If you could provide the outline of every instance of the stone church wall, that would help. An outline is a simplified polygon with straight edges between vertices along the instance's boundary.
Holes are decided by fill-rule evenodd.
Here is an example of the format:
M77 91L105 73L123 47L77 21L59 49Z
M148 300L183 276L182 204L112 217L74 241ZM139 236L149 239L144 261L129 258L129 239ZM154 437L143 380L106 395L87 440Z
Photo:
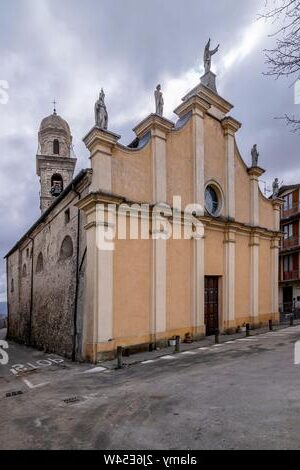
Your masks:
M13 278L14 291L9 293L9 304L10 308L9 323L9 337L49 352L54 352L71 357L73 342L77 260L78 209L74 205L78 200L78 195L72 191L50 212L45 221L37 226L30 236L33 240L28 240L8 257L8 282L10 286ZM80 234L79 265L81 269L79 279L78 294L83 295L82 283L84 282L84 272L85 264L83 259L86 248L86 243L84 226L85 222L85 215L80 213ZM67 236L72 242L72 250L61 255L62 244ZM82 299L80 299L77 310L78 326L82 325ZM81 197L87 194L87 188L82 190ZM24 264L27 266L27 274L23 273ZM31 296L31 282L32 284L32 299ZM33 277L31 267L33 263ZM77 339L80 343L80 334ZM80 345L76 348L80 351ZM69 210L69 215L65 212Z

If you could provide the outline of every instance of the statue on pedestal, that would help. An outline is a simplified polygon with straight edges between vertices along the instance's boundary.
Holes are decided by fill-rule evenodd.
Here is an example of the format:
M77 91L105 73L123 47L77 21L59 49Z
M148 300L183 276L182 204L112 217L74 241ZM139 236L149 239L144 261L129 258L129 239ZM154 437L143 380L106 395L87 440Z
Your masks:
M106 107L104 100L105 96L103 89L101 89L101 91L99 95L99 98L95 104L95 124L102 129L107 130L108 126L108 115Z
M278 178L275 178L275 179L272 186L273 190L273 192L272 197L274 198L278 197L279 191L279 182Z
M161 84L157 85L154 95L155 94L156 113L157 115L162 116L163 116L163 111L164 103L163 94L161 90Z
M210 49L210 43L211 39L209 39L204 51L204 62L205 74L209 73L211 70L211 66L212 56L218 52L220 45L218 45L215 49L211 50Z
M258 166L258 162L259 154L257 148L257 144L256 144L254 145L253 146L251 151L252 161L252 167L256 167Z

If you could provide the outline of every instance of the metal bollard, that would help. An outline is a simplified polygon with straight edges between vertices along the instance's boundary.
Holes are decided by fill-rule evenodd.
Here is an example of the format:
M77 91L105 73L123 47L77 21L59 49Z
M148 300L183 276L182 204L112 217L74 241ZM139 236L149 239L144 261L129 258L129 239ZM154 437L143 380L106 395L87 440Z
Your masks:
M215 331L215 344L219 344L220 342L220 341L219 337L220 333L218 329Z
M294 316L292 313L290 316L290 326L294 326Z
M270 320L269 321L269 330L272 331L273 331L273 323L272 319Z
M249 337L250 335L250 325L248 322L246 325L246 337Z
M180 336L176 336L176 342L175 349L175 353L179 353L180 351Z
M122 357L123 352L123 348L120 346L118 346L117 349L117 367L118 369L122 369L123 367L123 355Z

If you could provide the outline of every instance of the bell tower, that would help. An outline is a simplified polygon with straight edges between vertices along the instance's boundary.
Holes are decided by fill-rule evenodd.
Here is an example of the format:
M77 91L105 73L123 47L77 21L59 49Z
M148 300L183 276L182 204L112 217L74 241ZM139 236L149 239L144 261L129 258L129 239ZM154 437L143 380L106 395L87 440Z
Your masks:
M54 101L54 107L53 114L43 119L41 123L38 135L38 140L39 144L36 159L36 172L40 179L40 203L41 213L44 213L53 202L69 184L73 178L76 163L77 159L73 157L72 146L72 137L68 123L57 114Z

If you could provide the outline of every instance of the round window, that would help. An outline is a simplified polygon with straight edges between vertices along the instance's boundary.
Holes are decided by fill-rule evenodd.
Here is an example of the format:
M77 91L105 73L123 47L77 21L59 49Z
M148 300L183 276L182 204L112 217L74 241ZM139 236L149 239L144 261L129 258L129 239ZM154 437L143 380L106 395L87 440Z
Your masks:
M212 186L208 186L205 191L205 207L208 213L212 215L217 215L217 214L219 210L219 199L216 191Z

